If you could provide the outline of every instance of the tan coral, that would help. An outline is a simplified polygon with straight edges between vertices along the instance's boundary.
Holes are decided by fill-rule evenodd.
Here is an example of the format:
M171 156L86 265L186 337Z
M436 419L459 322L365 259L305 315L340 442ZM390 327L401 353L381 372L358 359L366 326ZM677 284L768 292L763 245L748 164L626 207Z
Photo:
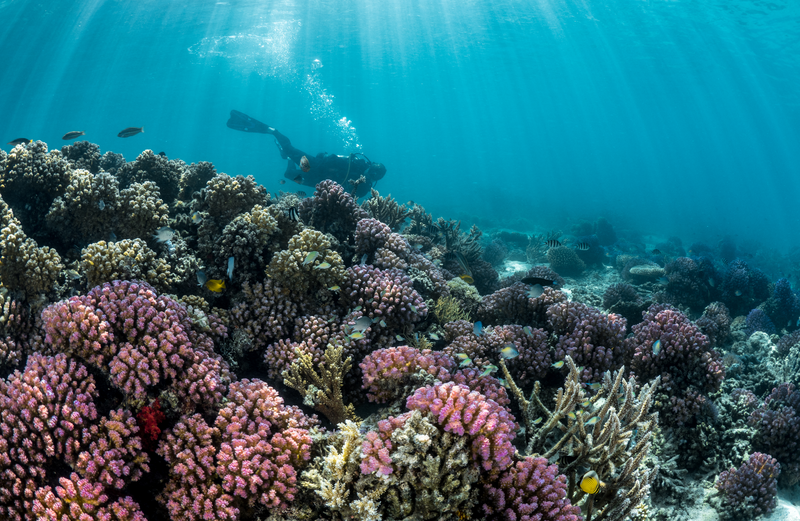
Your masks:
M161 200L159 188L156 184L150 181L142 183L134 183L120 192L120 202L119 219L117 235L121 238L149 238L159 228L167 225L169 207Z
M29 298L33 296L52 292L63 267L60 256L54 249L47 247L39 247L35 241L27 237L9 209L7 214L9 223L0 231L0 245L2 249L2 256L0 260L0 280L4 286L10 290L20 292Z
M64 194L54 200L46 217L48 227L68 239L92 242L107 237L113 230L119 206L119 184L115 176L104 172L93 174L86 170L74 170L71 181Z
M318 286L314 289L331 287L341 284L345 279L345 268L340 255L332 249L330 240L321 232L311 229L307 229L291 238L287 249L275 254L266 271L268 276L298 292L306 292L312 289L312 284ZM317 256L313 261L305 262L311 252L318 252ZM324 263L331 265L325 269Z
M140 280L145 281L160 289L167 289L176 282L168 264L157 256L141 239L127 239L117 242L111 242L101 241L91 244L81 251L81 267L86 276L90 287L115 280Z

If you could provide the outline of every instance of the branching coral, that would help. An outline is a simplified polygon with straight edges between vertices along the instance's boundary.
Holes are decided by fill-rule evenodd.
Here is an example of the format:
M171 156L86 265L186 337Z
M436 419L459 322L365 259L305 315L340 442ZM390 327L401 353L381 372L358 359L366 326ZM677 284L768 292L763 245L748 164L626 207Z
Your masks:
M54 200L46 217L48 227L59 233L64 240L92 242L109 237L117 220L117 213L120 202L119 198L118 181L113 175L103 172L94 175L86 170L75 170L64 194Z
M558 389L552 409L544 404L539 396L541 391L540 382L536 382L531 397L526 399L501 360L501 366L511 392L519 400L526 429L527 442L526 453L550 459L560 455L567 457L569 463L560 470L568 477L568 497L574 503L586 495L578 486L582 477L577 470L587 468L595 472L605 484L598 493L589 496L586 503L587 518L617 520L623 520L647 495L658 469L646 470L641 464L650 449L652 433L657 425L657 413L649 413L659 379L641 387L638 395L636 379L624 380L624 368L604 374L602 385L595 396L587 400L579 378L579 371L572 359L566 357L569 373L563 388Z
M304 399L304 404L310 406L324 414L334 425L344 422L345 420L358 421L353 404L345 405L342 396L342 387L344 375L352 368L352 357L342 360L343 345L336 346L329 343L324 353L324 362L315 370L312 357L300 351L288 370L284 374L284 384L298 391Z
M149 239L157 229L167 224L168 206L161 199L159 188L154 182L147 181L142 183L134 183L120 191L120 203L116 228L120 238L140 238Z
M368 217L367 212L359 207L351 195L345 191L343 187L330 180L324 180L317 185L314 195L302 201L299 210L303 222L324 233L330 233L340 241L347 242L352 236L355 231L356 223L360 220Z
M256 205L267 206L269 202L269 195L264 187L257 184L252 176L245 177L241 176L231 177L225 174L218 174L209 180L196 201L193 208L198 211L206 212L211 218L219 220L222 226L231 221L236 215L249 211Z
M388 225L392 231L397 232L404 223L410 212L405 206L398 203L390 195L386 197L380 196L379 192L373 188L371 191L371 197L362 203L362 208L366 210L370 216Z
M578 276L582 274L586 267L584 262L580 259L575 251L570 248L563 246L558 246L549 249L547 253L547 259L552 269L561 275L568 276Z
M86 275L89 287L94 286L107 282L118 280L143 280L163 290L170 288L177 281L171 272L169 264L157 256L142 239L126 239L116 242L101 241L91 244L81 251L81 260L82 272Z
M345 279L345 270L341 255L332 249L330 240L320 232L312 229L305 229L289 241L288 249L279 252L274 255L267 269L267 275L287 287L291 287L295 292L306 292L336 286L343 283Z
M720 509L724 519L743 520L751 520L772 512L776 506L777 486L777 479L780 473L780 466L775 459L769 455L756 452L738 468L733 468L720 474L716 483L716 488L720 491L724 498Z
M186 164L179 160L169 160L160 155L154 154L152 150L146 150L139 155L135 161L127 163L119 168L116 174L122 186L126 188L134 183L144 183L149 181L157 185L165 201L170 203L176 199L180 190L180 182L186 168Z

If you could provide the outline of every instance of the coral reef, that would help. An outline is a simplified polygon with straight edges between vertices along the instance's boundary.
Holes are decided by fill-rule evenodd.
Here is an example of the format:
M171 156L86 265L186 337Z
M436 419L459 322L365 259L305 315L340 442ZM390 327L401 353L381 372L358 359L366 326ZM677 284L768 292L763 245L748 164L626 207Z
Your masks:
M800 442L800 392L796 391L793 384L782 384L773 390L760 406L752 412L749 421L757 430L754 447L759 450L769 454L781 463L781 484L790 486L800 481L800 454L797 447Z
M738 468L733 468L720 474L716 483L716 487L724 498L720 510L722 519L751 520L772 512L776 506L777 486L777 479L780 473L780 466L774 458L767 454L756 452Z
M547 259L552 269L561 275L566 276L578 276L582 274L586 268L585 263L580 258L575 251L570 248L563 246L559 246L548 249L547 253Z

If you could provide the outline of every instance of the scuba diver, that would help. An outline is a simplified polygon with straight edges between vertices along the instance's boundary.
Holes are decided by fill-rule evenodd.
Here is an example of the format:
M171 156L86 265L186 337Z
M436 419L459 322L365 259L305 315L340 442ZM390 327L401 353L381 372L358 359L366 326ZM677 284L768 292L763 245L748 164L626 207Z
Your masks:
M367 194L377 181L383 178L386 172L385 166L380 163L370 161L364 154L358 153L345 156L321 153L311 157L293 146L288 138L275 129L236 110L231 110L227 126L233 129L246 132L269 134L274 136L282 158L288 159L287 169L283 176L288 179L312 187L323 180L330 179L348 189L346 184L347 180L357 180L363 175L367 182L359 184L356 191L356 197L361 197Z

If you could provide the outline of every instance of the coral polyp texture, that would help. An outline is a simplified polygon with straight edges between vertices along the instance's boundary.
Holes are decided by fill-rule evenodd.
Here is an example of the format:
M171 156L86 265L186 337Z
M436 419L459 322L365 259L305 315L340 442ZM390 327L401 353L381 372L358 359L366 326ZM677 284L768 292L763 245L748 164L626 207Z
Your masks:
M416 202L403 205L374 189L360 205L358 183L319 182L314 191L271 194L250 175L228 175L207 162L189 163L147 149L131 161L83 140L52 151L42 142L21 143L0 157L0 518L17 521L91 519L151 521L289 519L462 521L466 519L562 521L691 517L676 498L691 497L732 520L762 515L772 508L775 487L799 482L800 385L800 302L790 265L761 251L745 261L735 257L744 251L726 238L717 250L697 243L685 250L677 237L645 244L641 236L603 219L569 226L572 236L553 230L481 230L474 224L432 215ZM718 477L716 494L699 494ZM772 284L766 274L786 273Z

